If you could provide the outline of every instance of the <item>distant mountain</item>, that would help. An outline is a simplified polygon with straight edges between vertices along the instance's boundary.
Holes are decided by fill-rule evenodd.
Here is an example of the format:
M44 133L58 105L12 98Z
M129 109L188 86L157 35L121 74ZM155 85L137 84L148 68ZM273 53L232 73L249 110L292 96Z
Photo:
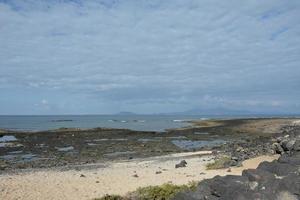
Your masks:
M246 115L253 114L255 113L247 110L237 110L222 108L217 108L205 109L201 109L197 108L199 109L194 109L188 110L182 113L194 115Z
M126 111L117 113L116 115L168 115L190 115L209 116L267 116L300 116L299 112L284 111L276 110L266 110L262 111L254 110L245 110L233 109L221 107L217 107L215 108L196 108L180 112L159 113L147 114L139 114L132 112L128 112Z
M123 111L116 114L117 115L138 115L136 113L132 112Z
M251 111L247 110L229 109L230 108L216 107L218 108L213 108L203 109L199 108L187 110L187 111L171 113L169 114L182 115L194 115L213 116L260 116L277 116L275 115L281 116L279 115L286 116L294 116L292 115L298 116L299 114L299 112L282 111L278 110L269 110L259 111L255 110Z
M180 112L169 113L165 113L165 114L172 115L199 115L208 116L206 115L215 116L232 115L253 115L257 114L257 113L246 110L236 110L224 108L211 108L207 109L195 108L196 109L191 109L186 111Z

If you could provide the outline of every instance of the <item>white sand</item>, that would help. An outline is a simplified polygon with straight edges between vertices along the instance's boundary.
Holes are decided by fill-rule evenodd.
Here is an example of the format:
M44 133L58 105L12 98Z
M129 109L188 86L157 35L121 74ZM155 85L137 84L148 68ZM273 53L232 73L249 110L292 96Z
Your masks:
M66 171L51 170L37 171L15 174L0 175L0 199L11 200L19 199L30 200L62 200L91 199L102 196L106 194L118 194L123 195L140 187L151 185L160 185L169 182L176 184L185 184L191 181L199 181L204 179L211 178L217 175L225 175L229 174L240 175L243 169L256 168L261 161L271 161L278 158L278 156L261 156L244 162L243 167L233 168L231 172L227 172L227 169L221 170L206 170L205 166L213 156L209 155L200 157L200 154L206 154L210 152L195 152L193 153L178 154L152 158L141 160L134 160L127 162L116 162L108 163L106 168L90 169L86 169L79 171L72 170ZM187 167L175 169L174 165L183 159L187 160ZM161 171L161 174L156 174L156 171ZM86 177L79 177L82 173ZM135 173L139 177L132 177ZM199 174L202 172L206 174Z
M293 125L300 125L300 120L295 120L297 121L293 121Z

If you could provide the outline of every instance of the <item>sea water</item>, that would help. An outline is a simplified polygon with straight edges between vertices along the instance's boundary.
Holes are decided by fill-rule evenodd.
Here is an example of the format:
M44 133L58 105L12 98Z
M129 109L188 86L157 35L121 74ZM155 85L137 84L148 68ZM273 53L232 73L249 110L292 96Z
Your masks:
M51 130L61 128L94 128L98 127L113 128L122 128L135 130L142 131L163 131L167 129L183 127L190 124L186 121L193 120L200 120L205 118L202 116L166 115L56 115L47 116L43 116L0 116L0 129L18 130L27 131L34 131Z

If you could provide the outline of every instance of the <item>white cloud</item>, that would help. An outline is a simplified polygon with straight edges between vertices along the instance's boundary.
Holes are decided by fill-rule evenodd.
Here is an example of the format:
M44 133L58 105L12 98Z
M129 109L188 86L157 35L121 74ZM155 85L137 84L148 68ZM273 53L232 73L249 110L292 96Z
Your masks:
M167 104L178 108L183 105L191 107L202 105L210 106L235 104L241 106L250 106L249 101L285 102L288 106L299 100L300 52L300 25L297 21L300 17L300 4L298 0L284 1L276 0L258 1L241 1L234 0L223 2L213 0L199 1L193 0L141 1L135 0L113 1L18 1L0 2L0 88L8 89L21 88L32 92L30 99L41 98L39 93L48 94L47 99L60 104L62 98L67 96L71 99L64 109L77 105L76 98L80 95L80 100L92 106L99 108L99 112L108 107L114 108L116 103L122 105L121 109L132 108L139 103L139 110L151 112L156 108L158 112ZM213 102L206 101L205 95L213 97ZM91 108L82 108L83 113ZM148 106L153 102L154 107ZM16 97L18 92L11 96Z
M42 106L43 105L48 105L48 101L44 99L41 101Z

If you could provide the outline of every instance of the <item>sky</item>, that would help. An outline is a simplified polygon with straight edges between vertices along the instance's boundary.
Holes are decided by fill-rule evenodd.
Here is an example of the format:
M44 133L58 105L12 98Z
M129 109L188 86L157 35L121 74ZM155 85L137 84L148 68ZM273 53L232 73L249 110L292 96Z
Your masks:
M109 114L124 111L139 113L158 113L179 112L192 109L213 109L248 110L263 113L300 113L300 0L229 0L225 1L215 0L42 0L0 0L0 114Z

